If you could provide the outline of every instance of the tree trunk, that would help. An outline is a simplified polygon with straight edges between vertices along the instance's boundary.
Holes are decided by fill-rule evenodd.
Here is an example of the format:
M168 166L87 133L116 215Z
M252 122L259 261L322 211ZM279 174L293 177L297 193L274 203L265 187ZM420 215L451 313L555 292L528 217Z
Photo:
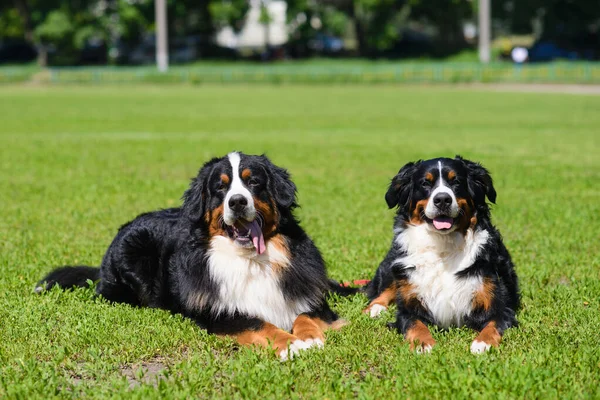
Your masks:
M32 44L34 43L34 34L31 19L31 13L29 7L26 0L14 0L15 7L16 7L21 17L25 31L24 37L26 41Z
M358 46L358 55L361 57L366 57L369 51L368 46L366 39L366 35L364 27L362 23L356 15L355 4L356 2L352 1L347 9L347 13L351 20L354 26L354 29Z
M29 5L26 0L14 0L15 7L16 7L21 17L24 29L24 37L25 41L34 46L37 52L37 62L40 67L47 67L47 51L44 45L36 40L34 32L33 24L31 18L31 11Z

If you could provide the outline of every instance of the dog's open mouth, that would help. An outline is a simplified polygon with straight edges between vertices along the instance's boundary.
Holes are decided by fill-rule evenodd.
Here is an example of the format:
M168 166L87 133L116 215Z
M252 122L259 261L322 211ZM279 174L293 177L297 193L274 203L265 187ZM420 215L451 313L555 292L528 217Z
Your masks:
M442 231L446 231L452 228L455 222L454 218L446 216L441 215L431 219L427 218L427 222L431 223L434 227L437 230Z
M243 220L238 220L231 226L226 225L225 228L228 235L233 240L241 247L249 248L254 247L259 255L263 253L266 249L262 229L257 219L250 222Z

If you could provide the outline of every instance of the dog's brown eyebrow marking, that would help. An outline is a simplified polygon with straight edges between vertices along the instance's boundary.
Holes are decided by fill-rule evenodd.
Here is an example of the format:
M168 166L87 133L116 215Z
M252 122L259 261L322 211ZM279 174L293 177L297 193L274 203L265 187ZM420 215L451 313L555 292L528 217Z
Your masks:
M448 173L448 179L451 180L455 179L456 177L456 172L454 170L450 170Z
M431 172L427 172L425 176L425 179L428 181L432 182L434 181L434 177L432 173Z
M221 176L220 177L222 182L226 184L229 184L230 180L229 176L226 174L221 174Z
M249 178L252 174L251 170L247 168L243 170L241 174L241 178L244 179L244 180Z

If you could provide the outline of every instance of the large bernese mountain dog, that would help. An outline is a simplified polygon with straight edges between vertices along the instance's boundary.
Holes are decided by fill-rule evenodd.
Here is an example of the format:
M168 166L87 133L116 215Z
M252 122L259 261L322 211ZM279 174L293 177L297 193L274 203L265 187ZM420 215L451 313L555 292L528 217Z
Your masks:
M323 346L325 329L339 329L344 323L329 307L325 297L330 290L347 295L352 292L329 280L319 250L299 225L293 214L296 203L296 188L287 171L272 164L267 157L233 152L224 157L212 159L205 164L184 194L182 207L162 210L143 214L121 227L106 253L99 268L79 266L58 268L41 280L36 289L38 293L55 285L65 288L77 286L86 287L88 280L98 281L95 292L110 301L164 309L183 314L211 333L234 336L240 344L252 344L274 348L282 360L288 359L301 350Z
M373 280L365 287L370 303L365 312L375 318L393 302L397 304L397 320L391 325L404 335L413 350L429 352L435 344L427 325L436 325L442 328L454 326L466 326L480 332L471 345L471 353L481 353L499 344L504 331L517 324L515 314L520 302L517 278L511 258L490 218L490 210L485 198L495 204L496 194L490 174L479 164L457 156L453 159L441 158L407 163L393 179L385 196L389 208L397 207L391 248L377 270Z

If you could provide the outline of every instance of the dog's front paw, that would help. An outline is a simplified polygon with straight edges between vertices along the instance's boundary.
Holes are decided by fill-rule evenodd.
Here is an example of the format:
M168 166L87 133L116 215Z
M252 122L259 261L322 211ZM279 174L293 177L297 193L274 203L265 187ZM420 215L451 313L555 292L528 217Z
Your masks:
M384 311L388 308L384 306L379 304L372 304L363 311L363 313L367 314L372 318L378 318L381 314Z
M414 346L414 352L415 350L417 354L430 353L431 353L433 346L434 345L428 344L424 344L426 345L421 344L420 345Z
M430 341L432 342L422 343L414 342L410 344L409 349L410 347L410 350L414 351L418 354L426 354L431 353L432 350L435 344L435 341Z
M319 348L323 348L324 344L323 340L316 338L318 339L297 340L290 344L284 349L279 352L279 356L281 361L286 361L293 358L302 351L315 347Z
M485 342L484 341L474 340L471 345L470 350L472 354L482 354L488 351L492 346L492 345Z

